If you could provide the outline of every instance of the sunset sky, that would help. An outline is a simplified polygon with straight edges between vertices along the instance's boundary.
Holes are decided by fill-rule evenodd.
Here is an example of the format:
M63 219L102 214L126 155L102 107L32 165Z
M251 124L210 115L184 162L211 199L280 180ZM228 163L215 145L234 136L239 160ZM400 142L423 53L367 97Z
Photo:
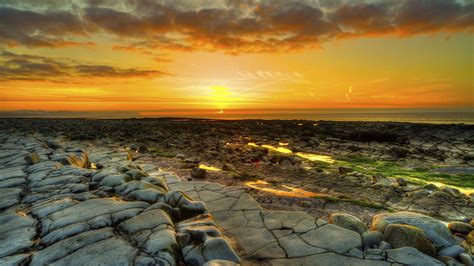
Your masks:
M472 107L474 103L474 1L466 0L308 0L304 1L238 0L122 0L118 1L106 0L0 0L0 111L22 110L75 111L194 109L327 108L365 108Z

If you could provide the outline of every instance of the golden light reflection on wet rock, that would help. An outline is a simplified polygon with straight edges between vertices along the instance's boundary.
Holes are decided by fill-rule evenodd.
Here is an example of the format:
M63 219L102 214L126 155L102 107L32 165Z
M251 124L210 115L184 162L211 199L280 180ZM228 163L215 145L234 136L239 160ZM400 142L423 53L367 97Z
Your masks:
M210 171L220 171L222 170L213 166L209 166L202 164L200 164L199 167L200 169L204 169Z
M262 145L261 147L267 148L267 149L282 153L288 154L292 154L292 151L289 149L281 147L276 147L269 145Z
M282 185L282 186L285 190L268 187L271 185L267 182L262 180L258 180L256 181L250 181L245 183L245 185L251 188L261 191L270 193L278 196L291 197L303 198L323 196L328 196L324 194L310 192L303 189L295 188L290 186Z
M276 147L269 145L265 145L265 144L260 146L255 143L251 142L250 141L247 145L255 147L262 147L272 151L278 152L286 154L293 154L304 159L311 161L319 161L329 163L334 163L335 161L332 157L324 155L317 155L319 154L301 152L293 153L291 149L286 148L282 147ZM280 145L282 145L281 142ZM286 145L288 145L287 142Z
M294 154L302 158L312 161L320 161L329 163L333 163L336 161L329 156L323 155L314 154L310 153L297 152L299 153Z

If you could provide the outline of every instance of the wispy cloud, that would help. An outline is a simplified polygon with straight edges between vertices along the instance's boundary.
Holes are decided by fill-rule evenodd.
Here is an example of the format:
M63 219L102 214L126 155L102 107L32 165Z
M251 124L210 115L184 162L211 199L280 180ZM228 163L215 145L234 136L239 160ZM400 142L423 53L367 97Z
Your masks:
M350 97L353 92L352 91L352 86L350 87L349 88L346 94L345 93L345 98L349 101L352 99Z

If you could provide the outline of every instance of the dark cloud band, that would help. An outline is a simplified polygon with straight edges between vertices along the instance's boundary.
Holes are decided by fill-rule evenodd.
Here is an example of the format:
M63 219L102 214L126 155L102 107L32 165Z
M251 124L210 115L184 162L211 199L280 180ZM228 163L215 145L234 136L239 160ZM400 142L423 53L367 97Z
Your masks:
M0 80L18 80L43 81L64 82L76 77L94 78L98 77L119 78L150 78L163 76L168 74L164 72L153 70L129 68L121 68L105 65L81 64L73 60L67 59L53 59L48 57L28 55L21 55L5 51L0 53Z
M89 37L99 33L107 33L120 39L119 48L138 49L213 50L220 50L231 53L283 51L316 47L328 40L393 34L404 36L442 32L472 32L474 28L474 5L473 1L449 0L409 0L393 1L385 0L365 2L361 1L324 1L238 0L210 1L126 0L117 1L101 0L68 0L67 9L63 8L55 1L48 1L42 6L32 1L18 1L6 1L0 9L0 41L8 46L47 47L57 47L90 43ZM84 41L72 41L78 39Z

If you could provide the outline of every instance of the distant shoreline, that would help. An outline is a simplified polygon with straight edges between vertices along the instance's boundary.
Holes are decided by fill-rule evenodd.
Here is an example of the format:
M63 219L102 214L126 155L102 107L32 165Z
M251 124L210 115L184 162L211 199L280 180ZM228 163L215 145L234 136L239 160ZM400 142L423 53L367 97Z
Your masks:
M242 120L277 120L290 121L294 120L305 121L327 121L350 122L390 122L413 123L440 124L474 124L474 108L465 107L463 108L380 108L368 109L364 108L348 109L232 109L226 110L207 109L193 110L189 109L169 110L143 110L121 111L54 111L32 110L0 111L0 118L67 119L182 119Z
M79 120L92 121L96 120L111 121L132 121L136 120L149 121L202 121L237 122L252 122L256 121L267 122L312 122L317 123L322 122L329 123L352 124L403 124L424 125L455 126L459 125L474 126L474 121L460 122L452 121L454 122L444 121L435 122L431 121L400 121L392 120L394 121L386 120L324 120L296 119L273 119L257 118L235 119L210 118L188 117L131 117L115 118L117 117L110 118L106 117L102 118L98 117L4 117L0 116L0 120L64 120Z

